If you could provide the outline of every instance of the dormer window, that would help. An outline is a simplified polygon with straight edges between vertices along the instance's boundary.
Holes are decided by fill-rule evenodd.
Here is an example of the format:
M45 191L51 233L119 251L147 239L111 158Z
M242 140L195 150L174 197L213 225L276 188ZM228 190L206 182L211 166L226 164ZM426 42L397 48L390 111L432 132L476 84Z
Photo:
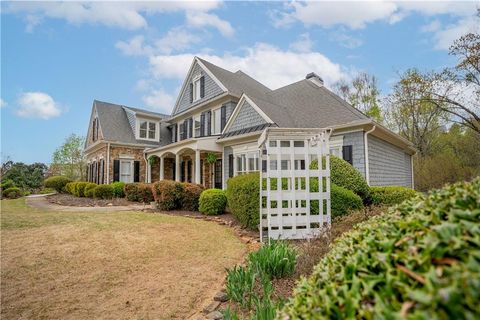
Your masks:
M156 138L157 123L156 122L148 121L142 121L142 119L139 123L139 138L142 139L151 140L155 140Z
M190 101L191 103L199 100L205 96L205 80L204 76L195 76L190 84Z

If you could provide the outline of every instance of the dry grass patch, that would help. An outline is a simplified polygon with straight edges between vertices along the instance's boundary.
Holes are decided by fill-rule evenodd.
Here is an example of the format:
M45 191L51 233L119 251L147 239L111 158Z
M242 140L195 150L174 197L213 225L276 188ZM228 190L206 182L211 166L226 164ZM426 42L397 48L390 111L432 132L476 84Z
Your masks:
M47 212L26 207L21 199L13 201L2 200L1 269L1 315L3 319L19 319L23 318L74 319L106 318L115 319L182 319L191 314L223 279L225 267L231 267L237 263L245 251L245 247L230 230L213 223L179 217L137 212L101 213Z

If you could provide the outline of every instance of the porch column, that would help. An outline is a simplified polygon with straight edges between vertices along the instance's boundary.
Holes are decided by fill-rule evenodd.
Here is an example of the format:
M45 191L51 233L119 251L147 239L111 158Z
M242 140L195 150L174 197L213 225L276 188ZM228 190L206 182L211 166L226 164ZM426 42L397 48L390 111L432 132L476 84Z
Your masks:
M195 182L196 184L200 184L201 176L200 159L200 150L196 149L198 150L195 150Z
M179 182L180 180L180 154L176 154L175 157L175 181Z
M147 183L151 183L151 174L152 168L150 162L151 161L148 161L147 172Z
M164 180L164 156L161 156L160 159L160 172L159 174L160 180Z

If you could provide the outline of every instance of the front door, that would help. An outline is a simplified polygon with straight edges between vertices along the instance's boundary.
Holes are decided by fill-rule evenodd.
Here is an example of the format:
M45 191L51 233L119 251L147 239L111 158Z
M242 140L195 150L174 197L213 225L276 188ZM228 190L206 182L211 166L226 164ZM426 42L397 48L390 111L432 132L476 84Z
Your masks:
M222 161L221 159L217 159L215 163L215 168L214 173L215 171L214 182L214 187L218 189L222 189Z

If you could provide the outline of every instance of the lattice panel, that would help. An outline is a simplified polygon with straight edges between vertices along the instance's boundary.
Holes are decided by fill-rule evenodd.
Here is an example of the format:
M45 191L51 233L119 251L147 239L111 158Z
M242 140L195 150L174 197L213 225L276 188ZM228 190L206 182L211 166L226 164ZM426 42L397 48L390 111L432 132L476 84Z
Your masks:
M287 132L278 129L270 128L261 137L262 170L260 176L261 187L260 198L260 230L261 238L278 239L303 239L318 236L324 227L329 226L331 221L330 206L330 167L329 144L330 130L318 130L314 135L311 130L307 132ZM319 168L313 169L309 168L313 160L317 160Z

